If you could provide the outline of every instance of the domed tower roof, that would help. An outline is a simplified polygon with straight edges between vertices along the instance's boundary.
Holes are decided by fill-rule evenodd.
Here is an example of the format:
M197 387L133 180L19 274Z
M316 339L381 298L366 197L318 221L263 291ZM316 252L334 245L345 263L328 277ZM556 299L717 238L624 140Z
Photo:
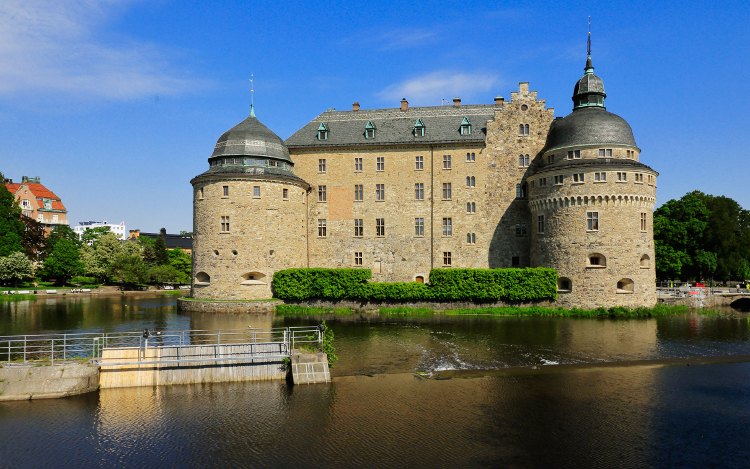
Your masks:
M268 158L292 163L287 147L279 137L256 118L252 105L250 115L243 121L221 135L216 144L210 159L227 156L242 156Z
M621 117L607 111L604 104L606 96L602 79L593 73L594 68L592 64L590 34L589 32L587 59L583 77L576 82L572 98L574 103L573 112L564 118L557 118L552 123L543 152L572 147L610 145L621 145L637 147L630 125Z

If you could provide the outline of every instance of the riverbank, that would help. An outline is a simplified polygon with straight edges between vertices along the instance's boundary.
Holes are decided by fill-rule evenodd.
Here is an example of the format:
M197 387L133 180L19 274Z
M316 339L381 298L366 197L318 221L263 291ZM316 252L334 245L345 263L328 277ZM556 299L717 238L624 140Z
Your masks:
M101 297L123 296L134 297L167 296L181 296L189 294L189 290L167 290L152 288L145 290L122 290L117 286L99 286L99 287L88 289L82 289L69 287L53 289L35 288L20 288L15 290L0 292L0 301L16 301L57 298L84 297L92 296Z

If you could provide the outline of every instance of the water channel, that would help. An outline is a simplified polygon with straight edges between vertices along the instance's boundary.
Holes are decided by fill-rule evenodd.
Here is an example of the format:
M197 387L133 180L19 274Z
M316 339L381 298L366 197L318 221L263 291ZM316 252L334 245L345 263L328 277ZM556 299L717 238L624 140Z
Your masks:
M332 385L288 386L284 383L240 383L103 390L97 393L62 399L0 403L0 467L232 467L380 467L491 466L540 467L745 467L750 456L750 320L747 314L729 311L720 315L690 314L659 319L615 320L491 317L351 318L328 322L336 334L337 361ZM93 331L227 329L312 324L317 320L234 314L178 314L174 298L82 297L73 299L0 302L0 335L61 331Z

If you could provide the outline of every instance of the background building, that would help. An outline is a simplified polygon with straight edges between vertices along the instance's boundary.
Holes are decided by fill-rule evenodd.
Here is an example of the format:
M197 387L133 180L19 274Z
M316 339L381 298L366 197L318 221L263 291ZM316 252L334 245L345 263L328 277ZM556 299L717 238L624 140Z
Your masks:
M22 176L21 183L14 183L12 179L5 179L5 187L14 195L17 202L21 208L24 215L37 221L45 226L45 232L49 233L56 225L67 225L67 210L59 197L40 182L40 177L34 177Z
M559 303L584 307L621 305L646 307L656 303L652 219L657 172L639 162L640 152L628 123L604 108L605 93L602 80L594 74L589 55L583 77L574 86L572 114L558 119L523 81L507 102L500 96L487 105L463 105L457 97L451 106L411 107L404 98L398 108L364 110L355 102L350 111L325 111L296 132L284 144L252 115L218 140L208 171L191 181L194 187L194 296L213 298L252 298L270 296L269 282L275 271L290 267L362 267L371 269L375 281L428 281L431 268L479 268L545 266L559 270ZM265 288L249 288L246 280L262 281Z
M93 221L79 222L79 224L73 228L74 232L81 237L85 231L95 228L108 228L110 232L114 233L120 240L127 240L126 227L124 220L119 224L110 224L106 221Z

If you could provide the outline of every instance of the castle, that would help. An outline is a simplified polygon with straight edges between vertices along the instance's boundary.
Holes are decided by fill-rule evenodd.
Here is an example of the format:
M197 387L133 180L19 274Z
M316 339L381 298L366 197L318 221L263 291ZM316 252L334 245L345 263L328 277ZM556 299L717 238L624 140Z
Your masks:
M258 120L252 107L249 117L219 137L206 172L190 180L194 190L194 239L192 296L207 299L258 299L271 297L271 280L275 271L294 267L369 268L374 281L428 281L431 268L551 267L558 271L558 303L562 306L651 306L656 303L652 217L658 172L643 164L630 126L623 118L606 111L603 81L595 74L589 50L583 77L574 85L572 113L561 119L523 82L507 101L497 96L489 105L465 105L456 97L452 106L411 107L405 98L398 108L365 110L355 103L350 111L325 111L284 141Z

